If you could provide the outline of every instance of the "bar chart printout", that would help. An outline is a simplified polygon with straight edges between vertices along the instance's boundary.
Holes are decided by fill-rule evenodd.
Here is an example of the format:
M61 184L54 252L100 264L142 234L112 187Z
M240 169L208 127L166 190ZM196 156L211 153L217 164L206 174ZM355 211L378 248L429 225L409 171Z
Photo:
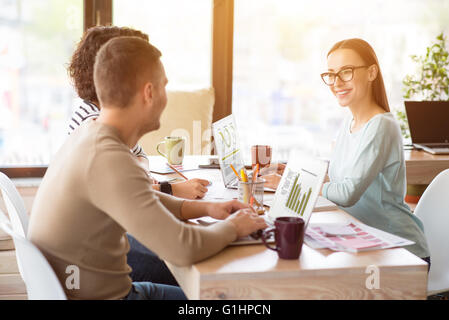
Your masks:
M311 187L307 188L303 188L301 181L302 178L301 173L296 173L290 170L287 174L286 180L283 186L284 188L282 193L287 194L286 198L285 207L290 210L290 212L303 217L304 213L309 201L312 191ZM304 174L307 172L303 172L303 176Z
M328 162L324 160L316 159L293 149L288 163L275 194L274 200L267 215L271 222L280 217L290 216L295 217L301 217L307 225L319 196L319 192L326 174L328 166Z

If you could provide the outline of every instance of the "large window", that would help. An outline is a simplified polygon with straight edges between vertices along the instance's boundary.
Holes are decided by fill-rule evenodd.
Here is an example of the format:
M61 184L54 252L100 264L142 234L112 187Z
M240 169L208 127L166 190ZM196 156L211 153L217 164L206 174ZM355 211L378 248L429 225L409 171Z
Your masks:
M273 157L286 159L291 148L298 148L322 156L329 156L330 144L346 112L339 106L327 87L322 83L319 74L327 69L326 54L334 43L343 39L356 37L365 39L374 47L379 59L384 78L391 109L403 108L402 79L414 69L410 54L425 54L425 49L442 30L449 37L449 1L441 0L382 0L370 1L348 0L337 1L317 0L235 0L233 99L233 109L247 159L251 144L269 144L274 146Z
M41 164L48 163L51 156L59 147L67 135L67 124L75 95L67 77L66 66L82 31L82 0L0 0L0 164Z
M196 0L192 1L178 0L113 0L113 19L114 25L132 27L140 30L148 34L151 43L161 50L162 58L169 81L168 89L189 89L211 87L211 74L212 6L213 0Z
M274 148L274 159L286 159L291 148L299 148L324 157L329 154L329 143L334 137L345 111L340 108L328 89L321 81L319 74L326 69L326 53L335 42L349 37L360 37L371 43L378 54L392 110L403 109L402 84L403 77L414 69L410 54L425 54L425 49L442 30L449 37L449 0L374 0L370 1L348 0L335 1L319 0L234 0L233 110L240 132L245 158L249 159L250 146L254 144L271 144ZM81 0L0 0L0 165L11 164L47 163L66 138L68 120L75 105L76 95L69 82L66 66L82 33L84 3L101 3ZM147 33L152 43L162 51L170 89L187 89L211 86L212 20L215 4L224 5L220 0L112 0L113 25L134 27ZM228 111L222 101L229 101L226 88L220 86L218 109ZM109 2L99 10L111 12ZM223 70L214 74L222 74L229 61L223 61ZM226 32L216 32L226 37ZM89 13L97 15L96 9Z

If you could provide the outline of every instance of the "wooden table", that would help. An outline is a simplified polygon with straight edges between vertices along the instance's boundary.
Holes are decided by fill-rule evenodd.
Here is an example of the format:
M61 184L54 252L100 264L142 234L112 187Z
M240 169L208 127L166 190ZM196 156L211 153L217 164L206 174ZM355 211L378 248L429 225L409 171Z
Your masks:
M313 249L304 244L299 260L280 260L276 253L268 249L263 245L229 246L216 255L193 265L185 267L180 267L166 263L189 299L425 299L427 295L427 264L421 259L402 248L398 248L359 253L334 252L328 249ZM311 222L339 222L353 218L342 210L326 212L317 212L312 215ZM367 280L371 275L370 266L378 267L380 278L380 289L369 289L366 284ZM206 177L219 179L220 174L218 170L185 172L186 177Z
M404 152L405 154L407 184L428 184L442 171L449 168L449 155L434 155L423 151L415 150L407 150Z
M287 260L279 259L276 253L260 245L231 246L214 256L188 267L180 267L166 263L189 299L425 299L427 295L427 264L421 259L402 248L398 248L359 253L334 252L328 249L313 249L304 244L300 258L296 260ZM349 217L346 213L339 210L330 212L317 212L312 215L311 222L336 221ZM380 288L369 288L366 284L373 272L370 267L379 269Z
M228 247L213 257L188 267L178 267L167 263L189 299L426 299L427 264L403 248L381 250L356 254L332 251L325 249L316 250L304 245L300 260L279 260L277 254L261 245L249 245L236 247ZM430 168L444 170L444 166L449 165L449 157L436 156L413 150L407 156L407 167L411 166L416 174L429 175L424 179L429 180L434 173ZM30 210L39 181L30 180L17 181L19 192L23 195L28 212ZM313 213L311 222L338 221L348 218L347 213L340 211ZM366 273L369 266L378 266L380 273L380 289L367 289L366 282L371 273ZM206 171L193 171L184 173L189 177L207 177ZM14 276L19 277L15 268ZM21 288L23 293L23 284L18 284ZM164 178L169 177L155 175ZM437 162L438 166L433 165Z

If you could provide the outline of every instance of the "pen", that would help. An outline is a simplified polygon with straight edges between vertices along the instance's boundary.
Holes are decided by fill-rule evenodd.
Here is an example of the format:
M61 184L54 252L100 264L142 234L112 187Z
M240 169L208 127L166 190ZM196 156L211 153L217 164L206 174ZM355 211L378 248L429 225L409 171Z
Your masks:
M185 179L186 181L189 180L187 177L180 172L174 167L168 163L167 164L168 166L179 175Z

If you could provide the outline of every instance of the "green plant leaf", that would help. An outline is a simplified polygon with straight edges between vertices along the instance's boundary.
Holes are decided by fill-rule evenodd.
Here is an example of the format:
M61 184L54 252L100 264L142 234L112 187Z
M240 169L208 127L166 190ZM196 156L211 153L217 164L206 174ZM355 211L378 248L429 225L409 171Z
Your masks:
M404 98L409 99L413 99L420 98L432 100L449 99L448 86L449 88L449 53L446 46L444 33L441 33L436 37L437 41L426 48L426 53L424 56L410 55L412 61L416 63L419 71L417 73L405 76L402 82L403 86Z

